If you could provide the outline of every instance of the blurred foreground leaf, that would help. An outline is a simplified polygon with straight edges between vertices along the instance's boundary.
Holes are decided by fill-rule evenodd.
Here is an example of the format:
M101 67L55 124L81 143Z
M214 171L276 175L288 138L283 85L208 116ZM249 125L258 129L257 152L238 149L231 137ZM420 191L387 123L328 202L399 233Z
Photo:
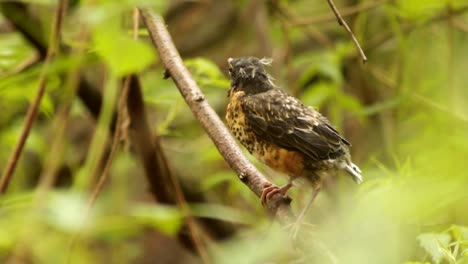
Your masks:
M175 235L180 228L182 224L182 216L181 212L177 209L173 207L159 205L155 206L145 205L140 205L135 207L132 211L132 215L141 223L146 224L169 235Z

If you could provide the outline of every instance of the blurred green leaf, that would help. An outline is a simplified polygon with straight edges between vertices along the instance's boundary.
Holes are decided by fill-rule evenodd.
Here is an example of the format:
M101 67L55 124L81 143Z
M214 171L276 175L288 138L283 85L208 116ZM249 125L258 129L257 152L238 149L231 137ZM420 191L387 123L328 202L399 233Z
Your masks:
M221 205L209 204L191 204L190 207L193 215L199 217L203 217L223 220L232 222L237 223L250 224L255 223L255 219L250 215L238 209Z
M336 91L336 87L337 86L332 83L324 81L321 81L310 86L306 89L302 96L302 101L307 105L318 107L322 106Z
M0 41L2 44L0 50L0 76L2 76L3 72L7 72L13 69L20 64L29 58L34 55L33 50L26 44L24 39L18 34L14 33L8 34L0 34Z
M399 9L400 15L408 18L412 18L416 19L430 16L446 7L452 0L413 0L409 1L405 0L399 0L396 2Z
M234 178L231 172L223 171L222 172L211 174L207 177L202 180L201 190L202 189L204 191L208 190L222 183L232 181Z
M360 114L363 110L363 107L359 100L355 97L347 95L343 93L340 93L340 94L336 96L337 101L340 106L344 109L356 114Z
M130 37L114 26L104 25L99 25L93 32L93 38L96 52L100 55L110 68L113 73L118 76L122 76L127 74L140 72L151 64L154 60L155 50L148 45L140 40L135 40Z
M122 0L118 1L108 0L101 0L96 3L81 6L78 12L78 16L84 21L90 25L100 25L110 18L114 18L119 16L126 12L130 12L136 7L146 7L151 8L154 12L162 14L167 9L169 0Z
M190 71L197 82L201 87L205 87L221 88L226 89L230 84L229 80L226 79L216 64L209 60L204 58L200 58L189 59L184 61L185 64Z
M451 242L451 238L448 234L442 233L436 234L438 233L426 233L418 236L419 243L426 251L426 252L430 254L432 258L435 263L440 263L444 257L445 253L445 249L447 248L449 243Z
M48 223L55 227L59 229L67 232L71 232L75 233L81 230L85 227L89 217L91 217L84 213L87 211L87 203L83 196L79 194L70 192L55 192L50 198L47 204L47 210L45 217Z
M148 225L167 234L171 235L175 235L181 227L182 223L182 216L181 212L177 209L173 207L159 205L155 206L145 205L139 205L132 209L132 214L140 223Z

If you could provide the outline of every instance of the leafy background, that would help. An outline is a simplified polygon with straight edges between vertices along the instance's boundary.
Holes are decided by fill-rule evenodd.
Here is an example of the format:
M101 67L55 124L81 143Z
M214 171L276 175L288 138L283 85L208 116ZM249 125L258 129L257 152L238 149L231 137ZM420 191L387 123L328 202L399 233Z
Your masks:
M181 242L180 235L189 215L211 221L202 228L202 243L212 263L468 263L468 88L468 48L468 0L363 1L353 0L335 0L342 13L356 6L358 11L344 17L366 51L368 62L364 65L344 29L338 25L325 1L292 0L210 1L83 1L71 1L62 32L62 44L76 50L82 47L84 52L59 53L48 68L47 90L41 102L39 116L34 125L7 193L1 196L0 215L0 262L12 261L19 256L24 263L154 263L202 263L196 251ZM163 79L163 68L142 24L137 41L132 38L132 10L135 5L148 5L165 16L169 29L186 65L218 114L224 117L228 84L226 58L250 55L274 58L270 71L279 86L320 110L352 143L353 158L363 171L365 182L358 187L346 177L331 177L307 216L307 223L300 229L302 246L296 246L288 237L289 229L271 222L255 196L238 180L192 115L171 79ZM161 137L164 152L175 175L180 179L191 210L155 202L149 193L142 166L130 147L120 147L111 168L110 179L87 215L87 199L96 182L93 173L99 165L99 154L109 147L111 138L106 128L120 87L120 78L136 71L140 76L152 133ZM37 51L8 21L7 7L18 2L0 2L3 14L0 20L0 168L4 168L19 136L27 108L33 99L44 64ZM78 68L103 92L104 104L99 121L94 119L67 81ZM56 1L46 0L22 1L38 23L27 24L43 43L47 43ZM306 184L300 184L290 191L294 211L299 213L312 190ZM72 106L64 139L58 141L60 111L71 95ZM40 187L48 169L56 163L54 188L43 194ZM286 179L248 157L278 185L286 183ZM306 21L326 16L321 22ZM57 144L63 152L53 152Z

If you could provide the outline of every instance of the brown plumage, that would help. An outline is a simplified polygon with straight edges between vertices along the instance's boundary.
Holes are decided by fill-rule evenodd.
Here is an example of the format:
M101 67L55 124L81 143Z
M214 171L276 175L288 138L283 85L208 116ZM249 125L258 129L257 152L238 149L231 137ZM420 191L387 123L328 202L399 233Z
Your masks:
M228 126L235 137L259 160L275 170L287 174L290 178L290 183L282 188L272 187L266 188L262 197L263 202L277 192L285 194L291 186L291 181L298 177L307 177L318 190L322 178L327 172L342 169L346 170L358 184L363 181L359 169L351 160L349 149L350 143L337 132L326 118L312 108L305 105L296 98L279 89L273 84L272 79L265 71L264 66L271 64L270 60L251 57L228 59L231 82L231 87L228 93L229 101L226 117Z

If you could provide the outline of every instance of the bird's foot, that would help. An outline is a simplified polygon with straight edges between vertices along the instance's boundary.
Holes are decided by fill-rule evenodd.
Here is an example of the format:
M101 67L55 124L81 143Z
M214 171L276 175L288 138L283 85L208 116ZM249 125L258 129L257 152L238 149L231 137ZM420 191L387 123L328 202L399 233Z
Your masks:
M292 187L292 183L288 183L287 185L280 187L277 186L270 183L265 184L265 185L261 195L261 202L263 206L266 206L267 201L274 195L278 193L283 194L281 195L286 196L287 191Z

